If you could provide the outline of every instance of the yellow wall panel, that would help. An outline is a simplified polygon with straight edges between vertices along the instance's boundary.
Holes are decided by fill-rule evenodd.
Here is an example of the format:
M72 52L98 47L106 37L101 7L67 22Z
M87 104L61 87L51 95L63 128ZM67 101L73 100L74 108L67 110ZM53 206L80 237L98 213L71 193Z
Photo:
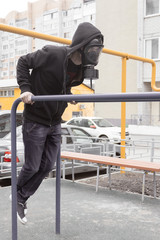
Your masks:
M65 111L62 117L63 120L66 121L72 118L73 117L73 113L75 112L79 113L83 116L94 116L94 103L78 103L75 105L68 103L68 106ZM92 89L83 84L79 85L81 86L73 87L72 90L72 94L92 94L95 92Z
M66 121L73 117L73 112L78 112L83 116L93 116L94 112L94 104L92 103L78 103L75 105L68 103L68 106L64 113L62 117L62 119ZM1 110L11 110L13 102L20 96L20 90L19 88L15 88L14 91L14 97L0 97L0 102ZM84 84L79 85L81 86L73 87L72 89L72 93L75 94L92 94L95 92ZM24 108L24 104L22 103L21 102L18 106L17 110L23 110Z

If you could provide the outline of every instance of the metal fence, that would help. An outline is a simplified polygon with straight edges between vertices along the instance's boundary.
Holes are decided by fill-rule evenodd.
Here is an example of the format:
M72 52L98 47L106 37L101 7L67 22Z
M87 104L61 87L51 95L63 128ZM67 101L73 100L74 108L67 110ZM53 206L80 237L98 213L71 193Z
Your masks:
M131 124L142 125L147 125L156 126L160 126L160 116L158 115L153 115L137 114L132 114L131 117Z

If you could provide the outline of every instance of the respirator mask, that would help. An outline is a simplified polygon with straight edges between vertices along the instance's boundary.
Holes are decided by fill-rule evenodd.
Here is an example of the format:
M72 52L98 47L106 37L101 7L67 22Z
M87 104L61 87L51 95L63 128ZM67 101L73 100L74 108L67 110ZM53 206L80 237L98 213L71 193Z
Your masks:
M98 79L99 75L98 70L93 68L98 64L100 54L102 50L103 47L102 40L101 38L96 38L89 42L88 44L84 46L83 50L81 50L82 59L82 63L84 70L84 79L90 79L91 81L97 79Z

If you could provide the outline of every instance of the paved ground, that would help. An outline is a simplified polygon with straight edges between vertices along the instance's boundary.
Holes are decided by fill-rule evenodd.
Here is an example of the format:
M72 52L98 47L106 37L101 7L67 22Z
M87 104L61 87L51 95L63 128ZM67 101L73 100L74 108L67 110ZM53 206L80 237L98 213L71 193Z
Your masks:
M18 239L21 240L89 240L141 240L156 240L160 239L160 199L145 198L144 204L141 203L141 195L120 192L113 190L111 191L101 188L97 194L94 187L78 183L73 183L68 181L62 180L61 197L61 234L56 236L55 231L55 179L46 179L37 192L28 203L28 223L24 226L18 223ZM0 228L0 240L11 240L11 205L8 199L10 192L10 187L3 188L0 188L0 217L1 221Z

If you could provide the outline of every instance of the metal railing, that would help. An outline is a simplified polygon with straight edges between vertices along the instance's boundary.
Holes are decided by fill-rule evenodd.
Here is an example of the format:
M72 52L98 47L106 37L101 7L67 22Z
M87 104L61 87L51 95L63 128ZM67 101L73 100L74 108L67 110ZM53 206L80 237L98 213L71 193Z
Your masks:
M150 101L160 101L160 94L158 93L154 93L150 92L148 93L128 93L110 94L106 94L84 95L65 95L43 96L36 96L32 97L33 102L34 101L64 101L69 102L73 101L84 102L137 102L141 101L145 102ZM12 240L17 240L17 186L16 163L16 111L18 104L22 101L19 97L14 103L12 107L11 114L11 141L12 163L12 216ZM56 234L60 234L60 180L61 176L60 151L59 153L56 164Z

